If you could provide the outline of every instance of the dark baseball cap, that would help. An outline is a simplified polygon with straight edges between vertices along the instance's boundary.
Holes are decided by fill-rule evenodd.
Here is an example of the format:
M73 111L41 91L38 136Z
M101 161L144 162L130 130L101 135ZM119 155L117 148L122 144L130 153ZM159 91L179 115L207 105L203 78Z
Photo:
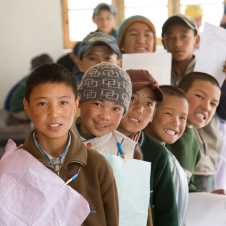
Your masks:
M79 59L80 59L90 51L91 47L92 47L95 45L105 45L109 47L113 52L119 56L120 54L116 39L112 36L101 32L92 32L84 38L84 39L81 43L79 51Z
M153 77L147 70L137 69L139 70L131 69L130 70L126 70L126 71L129 75L132 83L132 92L135 92L143 88L148 87L156 92L156 101L161 102L163 102L164 97L163 93L159 87L158 83Z
M187 15L178 13L167 19L163 25L162 30L162 38L168 26L172 23L179 22L183 22L187 24L191 29L195 31L195 36L198 32L198 30L195 20L191 17Z
M116 15L116 11L113 5L109 5L105 3L101 3L97 5L94 10L93 15L94 16L99 13L100 10L102 9L106 9L110 11L114 16Z

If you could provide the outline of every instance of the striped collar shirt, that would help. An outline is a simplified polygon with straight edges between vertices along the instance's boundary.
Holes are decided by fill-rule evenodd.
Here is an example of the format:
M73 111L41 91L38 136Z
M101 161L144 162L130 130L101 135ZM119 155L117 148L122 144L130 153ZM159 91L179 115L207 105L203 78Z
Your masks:
M57 173L59 173L60 169L64 162L71 142L71 135L69 131L68 133L68 142L65 149L61 155L59 157L55 158L51 156L47 153L44 150L39 143L37 139L37 132L36 130L33 134L33 138L36 146L39 150L45 157L49 162L50 165L54 168Z

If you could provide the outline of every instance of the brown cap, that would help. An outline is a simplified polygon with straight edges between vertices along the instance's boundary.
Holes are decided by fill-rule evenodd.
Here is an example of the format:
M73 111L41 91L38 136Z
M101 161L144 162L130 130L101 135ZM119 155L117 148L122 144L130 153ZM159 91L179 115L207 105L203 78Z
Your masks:
M163 23L162 32L162 38L163 36L166 31L168 27L171 23L180 22L182 21L183 22L193 30L195 31L195 35L199 34L198 33L198 30L195 20L191 17L187 15L178 13L176 14L175 14L166 20L164 24Z
M157 82L147 70L137 69L139 70L132 69L125 71L129 74L132 84L132 92L135 92L143 88L148 87L156 92L156 101L161 102L163 102L163 93L159 87L158 83Z

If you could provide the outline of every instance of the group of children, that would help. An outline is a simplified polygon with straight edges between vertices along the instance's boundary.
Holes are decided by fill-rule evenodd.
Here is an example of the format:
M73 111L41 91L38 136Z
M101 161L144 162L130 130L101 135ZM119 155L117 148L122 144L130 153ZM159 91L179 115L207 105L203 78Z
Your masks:
M146 208L148 213L147 225L164 226L184 225L188 203L188 192L192 192L204 190L194 186L194 180L197 176L196 185L202 180L211 193L225 194L224 190L215 190L214 182L212 177L216 171L216 162L219 155L220 147L219 120L215 110L225 107L220 99L222 90L215 78L210 75L199 72L193 72L196 59L193 52L200 40L196 24L192 18L181 14L177 14L169 18L162 27L163 44L165 49L172 54L172 64L171 85L158 86L158 75L151 75L146 69L122 71L120 54L127 53L138 53L155 52L157 43L155 27L150 20L142 16L133 16L124 21L118 31L117 41L113 36L98 31L90 34L81 42L78 60L78 67L84 75L77 91L77 85L72 73L62 66L57 64L48 64L41 66L34 70L27 80L25 97L23 102L25 111L34 124L35 130L31 132L22 149L26 150L65 181L79 171L78 177L73 181L69 185L81 194L89 203L91 212L82 225L119 225L119 203L116 182L114 178L114 171L101 153L106 153L126 159L133 159L146 161L151 163L150 183L150 206ZM75 114L78 107L80 111L75 120ZM226 115L220 116L226 120ZM222 70L226 71L226 65ZM211 180L211 186L207 183Z

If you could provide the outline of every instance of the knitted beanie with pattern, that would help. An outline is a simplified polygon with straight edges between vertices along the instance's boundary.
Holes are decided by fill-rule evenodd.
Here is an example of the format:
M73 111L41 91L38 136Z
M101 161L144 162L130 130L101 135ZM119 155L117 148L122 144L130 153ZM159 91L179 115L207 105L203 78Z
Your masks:
M147 18L143 16L137 15L130 17L123 22L118 30L117 41L118 41L118 45L119 49L121 52L122 54L121 48L123 44L126 33L130 26L135 23L143 23L147 25L152 31L154 36L154 45L153 52L157 51L156 50L157 41L156 32L155 28L152 22Z
M129 106L132 94L132 84L129 75L121 68L116 65L106 62L102 62L104 63L97 64L87 70L84 75L78 90L80 101L81 102L92 100L106 101L110 101L120 105L124 107L124 115L127 113Z

